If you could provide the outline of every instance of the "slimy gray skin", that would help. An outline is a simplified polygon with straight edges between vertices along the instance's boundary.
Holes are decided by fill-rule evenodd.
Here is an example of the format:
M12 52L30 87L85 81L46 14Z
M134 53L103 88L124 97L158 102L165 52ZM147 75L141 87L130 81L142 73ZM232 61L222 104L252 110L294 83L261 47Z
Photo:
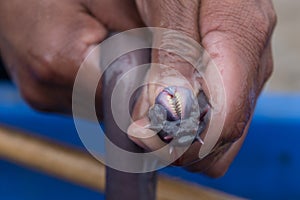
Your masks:
M207 99L203 91L200 91L196 99L194 95L191 90L183 87L171 86L164 89L157 97L154 106L150 108L148 116L151 123L150 128L158 133L158 135L164 142L169 143L173 146L185 146L190 144L194 141L197 140L202 143L204 142L200 138L200 134L205 130L209 117L209 113L210 107Z
M192 107L191 105L193 104L195 100L194 100L192 92L188 89L181 87L169 86L171 87L166 87L157 97L154 104L158 104L163 106L166 110L167 116L167 120L170 121L176 121L182 119L186 119L191 111Z

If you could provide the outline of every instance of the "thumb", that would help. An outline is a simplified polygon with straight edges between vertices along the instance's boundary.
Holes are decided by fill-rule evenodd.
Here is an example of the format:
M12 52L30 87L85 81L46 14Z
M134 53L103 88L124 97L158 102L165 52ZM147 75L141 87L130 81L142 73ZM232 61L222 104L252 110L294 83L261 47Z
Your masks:
M172 86L177 86L190 89L196 95L200 92L201 88L200 81L200 75L192 64L196 63L200 56L199 48L196 48L200 42L200 38L198 28L198 15L199 2L195 0L191 1L149 1L139 0L137 3L139 11L146 25L152 27L160 27L152 29L153 37L152 63L148 73L147 80L148 83L134 109L133 116L134 123L128 128L128 134L132 140L142 147L154 150L162 146L160 139L153 131L149 130L150 122L146 114L150 106L154 105L156 97L167 87Z
M159 149L165 145L158 137L152 137L156 135L156 132L155 132L150 129L146 127L148 127L150 123L148 118L147 117L143 117L143 118L132 123L128 129L128 135L130 139L141 147L145 149L148 149L155 150Z
M199 76L195 73L195 69L192 65L199 57L199 50L193 44L200 44L200 37L198 27L198 20L199 16L198 12L199 4L199 0L183 1L179 1L175 0L169 1L164 0L160 1L155 1L137 0L137 5L141 16L147 26L154 27L158 27L163 29L155 29L153 32L152 64L148 74L148 82L153 84L148 84L148 93L150 104L153 104L157 95L163 90L163 88L171 85L187 87L194 90L196 94L199 90L199 85L196 84L200 81L195 81Z

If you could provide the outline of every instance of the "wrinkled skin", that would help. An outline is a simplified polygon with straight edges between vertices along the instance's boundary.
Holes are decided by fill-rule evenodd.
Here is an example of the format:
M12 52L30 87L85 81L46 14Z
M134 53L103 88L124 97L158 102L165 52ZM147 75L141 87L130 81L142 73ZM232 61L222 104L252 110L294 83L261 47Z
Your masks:
M204 172L213 177L217 177L221 176L225 173L241 146L246 135L253 112L256 100L262 89L264 84L271 74L273 66L270 40L276 21L275 13L271 2L266 0L252 1L245 0L239 1L202 0L201 3L196 0L189 1L179 0L169 1L165 0L159 1L154 1L138 0L138 7L142 17L147 26L158 26L182 31L188 36L201 43L208 52L219 69L224 82L227 106L225 122L219 142L213 152L200 161L191 163L196 160L200 145L194 145L174 164L185 166L188 170L196 172ZM146 135L152 135L151 131L144 128L149 123L148 119L144 115L146 108L154 104L153 98L163 89L155 85L144 88L144 93L136 107L136 111L134 116L136 120L129 128L129 134L132 140L143 147L152 150L159 149L161 145L158 138L147 138ZM175 68L187 77L193 77L193 70L185 61L178 57L163 51L153 51L152 56L152 61L167 65L170 69ZM154 68L149 71L149 80L156 82L161 83L160 69Z
M272 3L268 0L242 0L238 1L220 0L202 0L201 4L196 0L187 1L183 0L164 0L156 1L136 0L137 9L133 0L54 0L46 1L34 0L24 1L18 0L0 1L0 47L1 55L11 75L18 86L23 97L35 108L40 110L67 113L71 113L71 102L72 88L77 70L90 49L101 41L107 36L108 30L120 31L143 26L156 26L183 31L186 35L201 43L211 56L221 72L225 88L227 100L226 120L222 135L215 150L203 160L190 164L190 161L197 159L199 147L194 145L175 164L185 166L189 171L204 172L210 176L217 177L223 175L243 143L252 115L256 100L272 70L272 60L270 40L276 19ZM144 89L134 110L133 117L136 121L129 128L129 134L131 139L141 146L148 149L156 149L156 140L139 139L150 130L142 128L148 123L146 113L161 89L156 86L149 86ZM182 72L186 78L193 77L193 70L189 70L188 64L179 58L162 51L152 51L152 62L161 63ZM155 68L151 68L148 77L151 81L158 82L160 71ZM101 100L101 85L96 96Z
M15 82L18 86L22 95L32 107L40 110L66 113L71 114L71 103L72 89L76 74L80 65L91 49L101 41L106 38L109 30L121 31L142 26L143 24L136 9L135 3L130 0L52 0L48 1L32 0L24 1L20 0L0 1L0 45L1 55L5 63L7 68ZM99 86L98 98L101 102L101 86Z

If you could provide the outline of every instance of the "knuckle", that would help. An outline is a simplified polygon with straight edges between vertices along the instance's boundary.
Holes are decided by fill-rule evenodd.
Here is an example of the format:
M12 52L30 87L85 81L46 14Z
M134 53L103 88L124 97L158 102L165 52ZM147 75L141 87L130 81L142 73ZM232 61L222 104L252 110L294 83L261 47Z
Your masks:
M21 88L20 91L21 95L26 102L33 108L37 110L41 110L40 109L42 103L41 99L36 96L38 95L33 95L33 92L29 90L31 89L25 88Z
M225 142L234 142L242 137L246 130L247 126L247 125L251 119L251 116L254 109L255 103L255 101L251 99L253 97L243 97L244 101L240 104L242 105L235 104L235 107L232 107L230 112L227 118L225 123L227 128L224 130L224 134L222 138L224 143Z
M46 101L43 94L41 94L37 91L36 90L34 91L30 88L29 87L23 88L21 86L20 91L21 95L26 102L27 102L30 107L36 110L44 112L55 112L56 110L56 109L53 105L53 104L48 101Z
M225 1L220 4L222 5L209 5L212 7L212 11L207 11L204 13L206 21L205 23L209 23L208 28L204 29L202 34L206 35L211 32L216 31L224 32L227 36L230 41L235 41L236 45L241 47L242 51L246 56L250 60L258 60L260 57L266 45L269 41L271 35L273 31L274 25L276 22L276 15L274 10L267 6L260 6L258 2L252 1L245 1L244 0L237 2Z
M274 28L275 24L275 18L269 17L269 16L266 12L262 11L257 11L255 15L253 16L252 17L252 23L251 27L254 27L250 29L249 30L249 36L250 34L252 39L253 37L253 41L255 41L259 42L264 45L263 47L262 45L262 51L264 47L265 48L265 44L268 43Z
M241 45L250 53L249 57L254 57L258 59L261 55L270 36L270 25L264 14L260 12L255 12L257 13L253 15L248 17L247 22L248 20L250 21L243 24L239 27L231 31L238 35L238 38L241 38Z
M205 174L213 178L219 178L225 175L228 170L231 163L231 162L226 161L223 159L222 158L226 152L227 152L230 147L232 143L231 142L227 143L223 141L217 149L213 152L210 154L213 156L213 160L212 164L208 169L204 171Z
M265 79L262 81L266 82L272 75L274 70L273 65L272 63L272 65L267 67L265 75Z
M57 73L54 66L55 66L55 62L53 57L49 55L35 55L31 54L34 60L32 67L33 73L37 81L43 83L52 83L55 81L55 77L57 77Z
M55 85L65 85L73 83L75 76L76 72L75 72L83 61L86 55L87 51L87 46L81 42L74 43L74 42L67 41L60 44L55 43L49 46L47 50L32 49L29 53L29 58L31 62L31 66L32 73L35 77L38 82L43 83Z
M245 121L241 121L241 122L236 123L232 136L231 137L233 138L230 138L230 141L234 141L233 142L237 140L242 137L243 134L246 127L246 123L247 124Z
M38 81L42 83L54 83L55 78L56 76L54 71L50 68L41 66L40 68L42 68L35 71L35 75L37 80Z

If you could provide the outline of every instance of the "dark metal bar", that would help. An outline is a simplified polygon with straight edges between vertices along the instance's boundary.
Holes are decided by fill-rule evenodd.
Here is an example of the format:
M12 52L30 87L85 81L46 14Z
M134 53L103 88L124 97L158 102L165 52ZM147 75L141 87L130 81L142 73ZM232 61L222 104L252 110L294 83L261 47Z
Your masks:
M121 57L110 66L105 73L105 79L103 82L103 89L104 117L105 131L108 137L114 144L123 149L128 151L141 153L144 151L131 141L123 131L119 128L114 119L111 109L111 96L114 88L118 80L130 69L138 65L149 63L150 57L150 50L137 50ZM117 200L121 199L126 200L154 200L156 195L156 172L144 173L132 173L122 172L106 166L106 198L109 200ZM135 81L143 80L146 72L141 72L135 76L131 79ZM110 152L108 147L105 154L110 157L110 156L119 157L114 152ZM122 99L120 99L120 104L116 106L124 107L124 110L129 109L122 103ZM131 83L129 81L124 88L125 90L129 88ZM130 105L130 109L134 106Z

